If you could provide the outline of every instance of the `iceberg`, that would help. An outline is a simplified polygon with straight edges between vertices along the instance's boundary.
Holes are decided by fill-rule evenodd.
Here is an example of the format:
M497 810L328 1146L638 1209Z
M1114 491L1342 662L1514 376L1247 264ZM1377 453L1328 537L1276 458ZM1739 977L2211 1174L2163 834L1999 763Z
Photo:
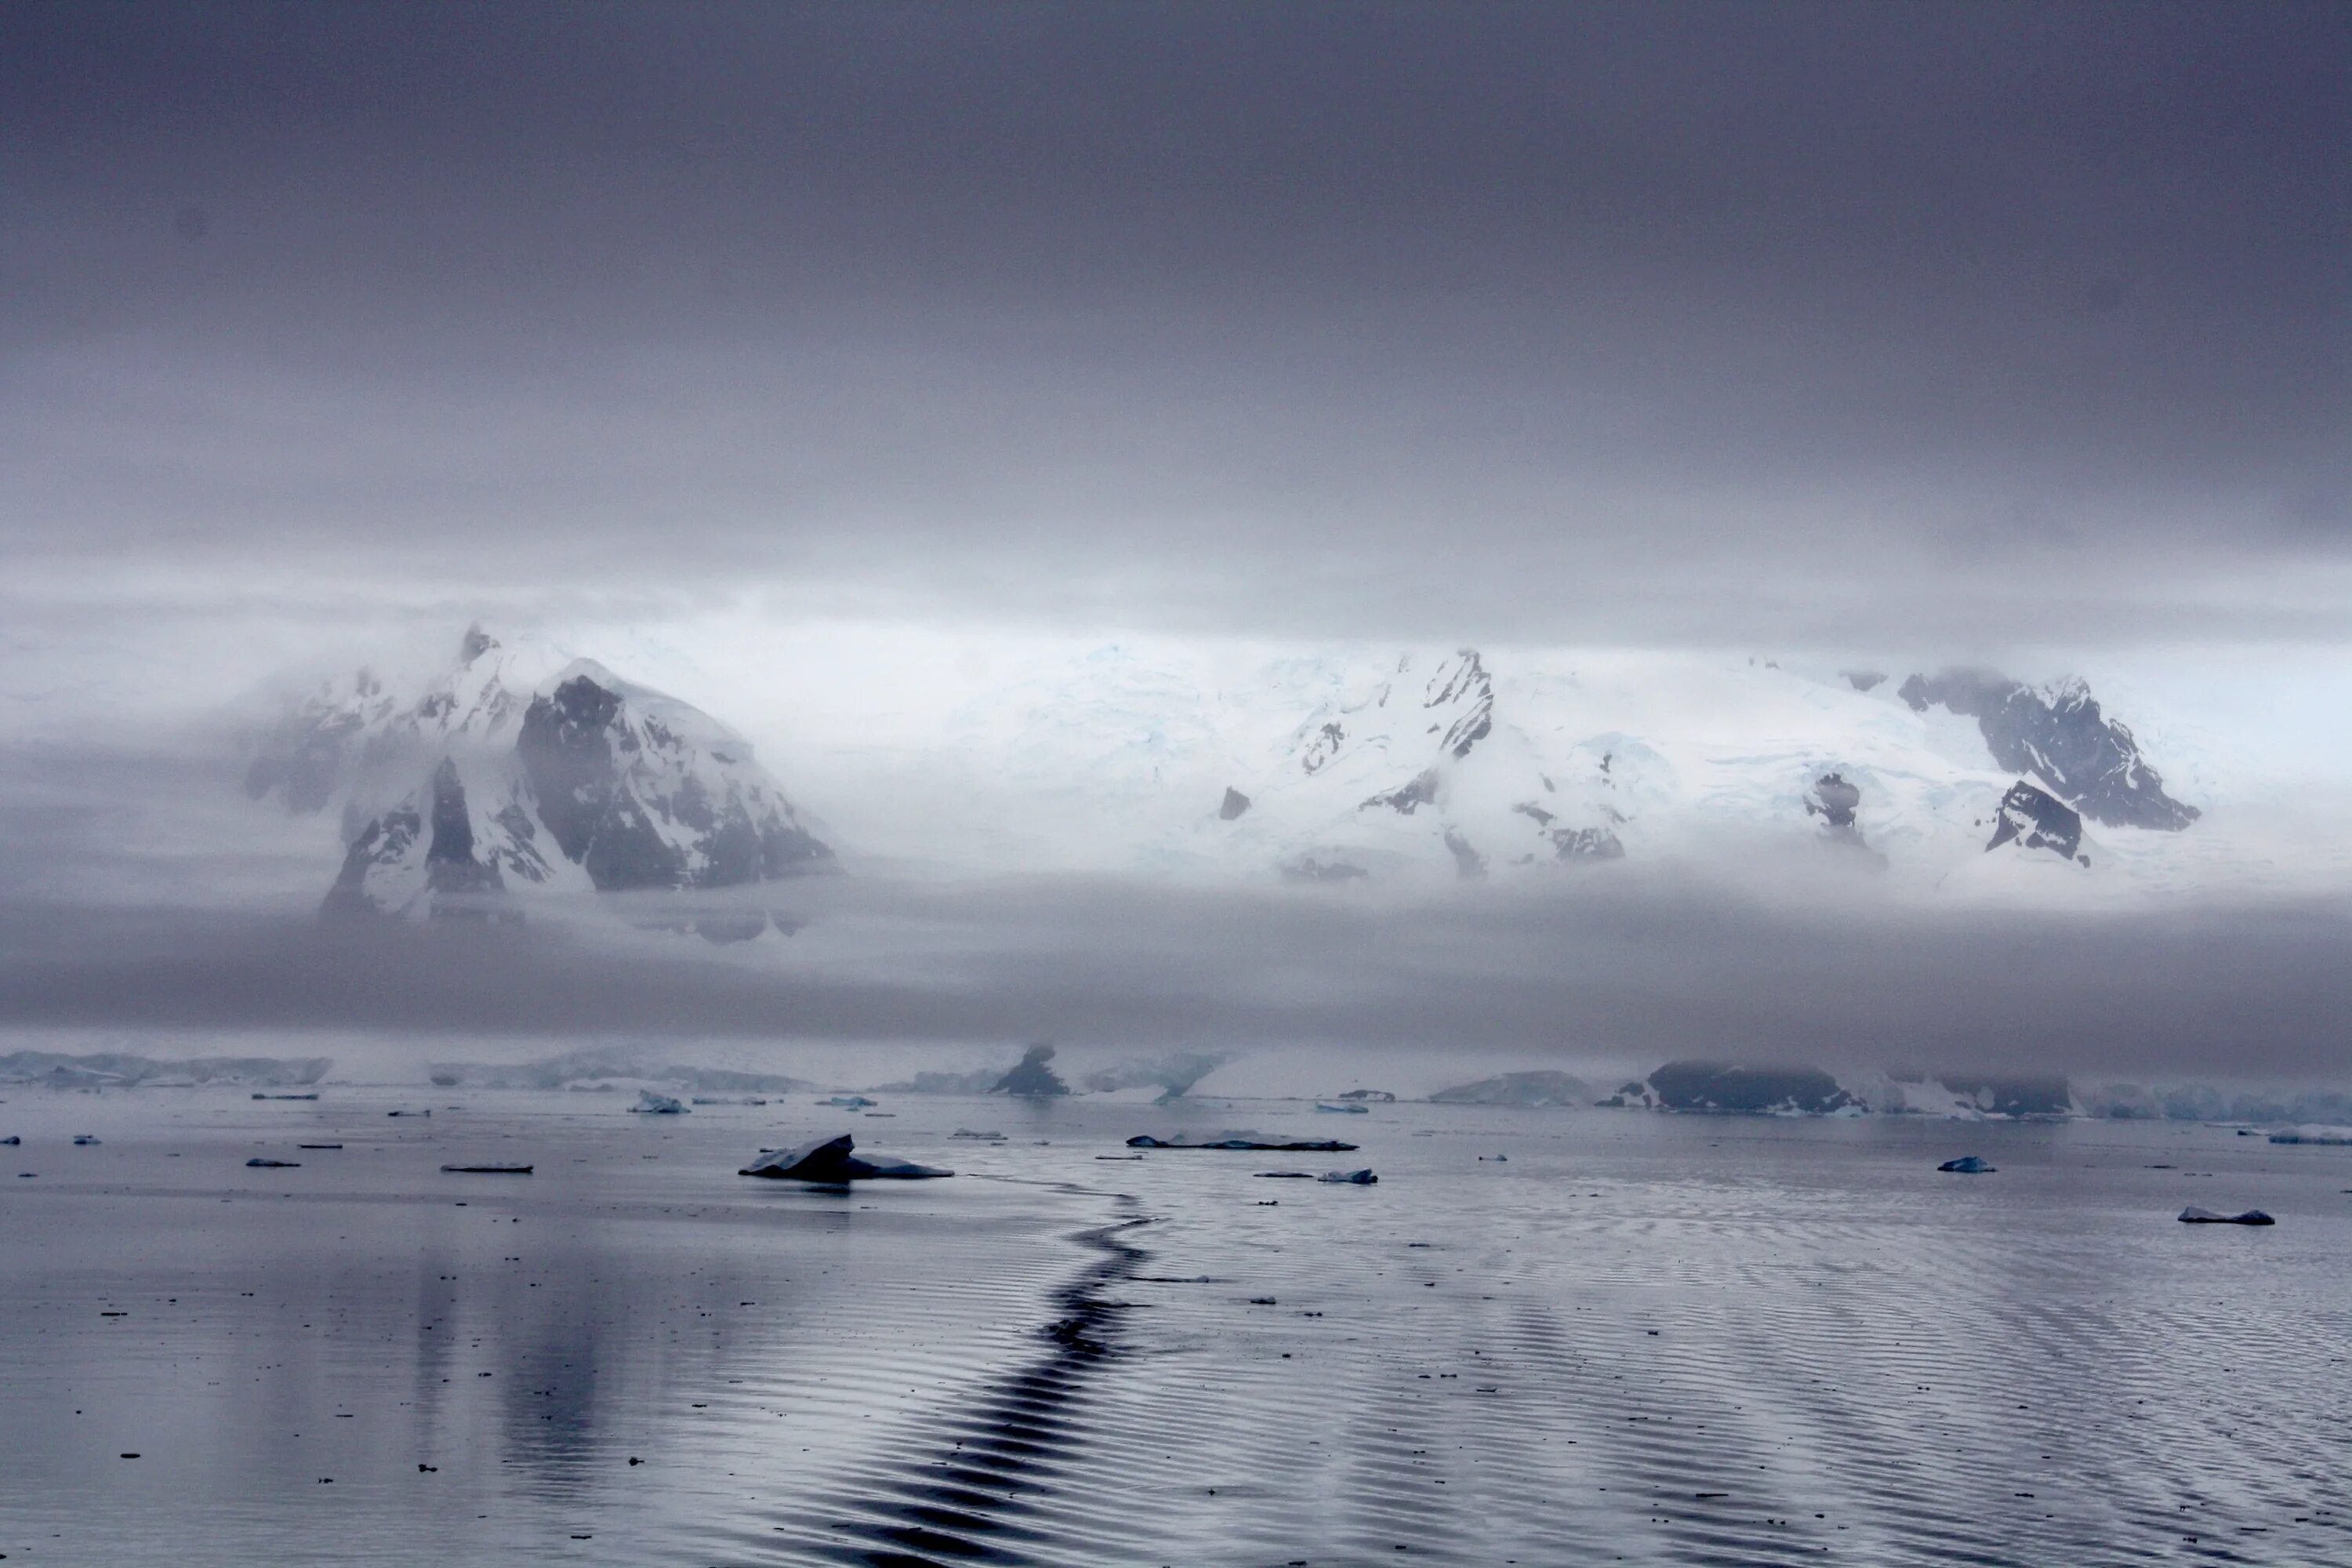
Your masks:
M1315 1106L1315 1110L1319 1113L1368 1114L1367 1107L1361 1103L1331 1104L1318 1101Z
M1944 1162L1938 1165L1937 1170L1943 1173L1993 1173L1997 1169L1979 1156L1969 1155Z
M863 1157L855 1155L853 1136L846 1134L821 1137L787 1150L764 1150L738 1174L774 1179L789 1179L824 1184L841 1184L862 1179L928 1179L952 1176L954 1172L885 1157Z
M1566 1073L1548 1070L1509 1073L1440 1090L1429 1097L1433 1103L1457 1103L1538 1108L1567 1108L1583 1105L1591 1098L1591 1088L1585 1081Z
M879 1103L862 1095L846 1094L818 1100L817 1105L845 1109L863 1109Z
M627 1109L633 1113L668 1115L688 1114L688 1107L677 1099L659 1094L649 1089L640 1090L639 1104Z
M2195 1205L2184 1208L2177 1217L2181 1223L2199 1224L2230 1224L2258 1226L2267 1226L2276 1224L2273 1216L2258 1209L2251 1209L2233 1215L2226 1215Z
M1378 1179L1374 1172L1368 1168L1349 1172L1334 1171L1326 1173L1317 1178L1321 1183L1330 1184L1349 1184L1367 1185L1375 1184Z

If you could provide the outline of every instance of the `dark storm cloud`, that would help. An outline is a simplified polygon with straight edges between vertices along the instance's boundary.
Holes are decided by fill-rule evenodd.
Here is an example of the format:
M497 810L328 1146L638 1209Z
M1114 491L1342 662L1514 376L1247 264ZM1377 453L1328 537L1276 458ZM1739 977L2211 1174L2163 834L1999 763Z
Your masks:
M1150 619L1286 632L1437 630L1482 637L2093 637L2241 630L2345 633L2348 26L2336 6L1678 5L15 6L0 18L1 451L13 484L2 537L50 595L97 595L125 561L213 584L526 593L775 584L801 608L939 604L968 613Z
M692 939L625 950L562 930L323 926L310 919L10 903L0 917L0 1018L12 1024L743 1036L780 1040L985 1042L1037 1037L1116 1047L1307 1046L1638 1058L1710 1054L1763 1061L2333 1077L2341 1072L2352 973L2343 963L2352 916L2341 904L2092 916L1790 905L1718 885L1632 879L1578 894L1387 900L1144 887L1108 879L919 888L835 879L783 896L842 925L744 950L709 950Z

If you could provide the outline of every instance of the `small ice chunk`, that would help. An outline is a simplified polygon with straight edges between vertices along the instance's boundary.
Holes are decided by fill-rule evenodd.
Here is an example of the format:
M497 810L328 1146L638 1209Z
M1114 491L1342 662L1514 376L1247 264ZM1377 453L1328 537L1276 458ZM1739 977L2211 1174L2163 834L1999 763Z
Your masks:
M1216 1139L1190 1139L1179 1134L1167 1140L1141 1134L1126 1140L1129 1147L1152 1149L1241 1150L1268 1152L1353 1152L1359 1145L1336 1140L1280 1140L1257 1131L1228 1131Z
M285 1161L263 1157L248 1158L245 1164L249 1168L299 1168L299 1163Z
M94 1146L100 1144L100 1140L93 1134L79 1134L73 1137L72 1142L75 1146Z
M1938 1165L1937 1170L1942 1173L1993 1173L1998 1169L1980 1157L1972 1154L1947 1161Z
M1006 1135L998 1131L976 1131L959 1128L950 1136L959 1139L990 1142L1003 1142L1006 1140Z
M534 1167L530 1163L488 1163L467 1164L443 1164L439 1170L446 1173L532 1174Z
M1371 1169L1366 1168L1350 1172L1332 1171L1324 1173L1317 1179L1323 1184L1369 1185L1377 1184L1378 1177Z

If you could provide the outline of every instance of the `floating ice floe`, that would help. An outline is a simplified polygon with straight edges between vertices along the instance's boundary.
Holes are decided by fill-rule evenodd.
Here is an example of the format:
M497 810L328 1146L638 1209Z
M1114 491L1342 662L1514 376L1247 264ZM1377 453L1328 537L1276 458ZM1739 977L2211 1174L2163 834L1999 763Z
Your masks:
M263 1157L253 1157L245 1162L247 1168L299 1168L299 1163Z
M1943 1173L1994 1173L1997 1169L1982 1158L1975 1155L1968 1155L1947 1161L1938 1165L1937 1170Z
M975 1131L958 1128L950 1136L959 1139L987 1142L1006 1142L1006 1135L998 1131Z
M2233 1215L2225 1215L2193 1205L2183 1209L2177 1218L2182 1223L2201 1224L2230 1224L2260 1226L2273 1226L2276 1221L2264 1211L2251 1209Z
M1349 1172L1334 1171L1325 1173L1317 1179L1323 1184L1368 1185L1376 1184L1378 1179L1374 1172L1368 1168Z
M2341 1127L2301 1127L2271 1133L2267 1141L2274 1144L2310 1144L2337 1146L2352 1145L2352 1130Z
M1214 1139L1189 1139L1180 1135L1166 1140L1142 1134L1126 1140L1129 1147L1152 1149L1243 1150L1278 1152L1353 1152L1359 1145L1336 1140L1285 1140L1271 1138L1262 1132L1245 1131L1227 1131Z
M1359 1114L1368 1114L1368 1108L1361 1103L1330 1104L1318 1101L1314 1110L1319 1113Z
M818 1100L818 1105L845 1109L863 1109L877 1105L878 1101L856 1094L846 1094Z
M659 1094L648 1089L640 1091L640 1100L637 1105L628 1108L632 1113L675 1115L688 1113L688 1107L676 1098Z
M856 1156L851 1134L817 1138L793 1148L777 1151L765 1150L738 1174L836 1184L860 1179L925 1179L952 1176L951 1171L885 1157Z

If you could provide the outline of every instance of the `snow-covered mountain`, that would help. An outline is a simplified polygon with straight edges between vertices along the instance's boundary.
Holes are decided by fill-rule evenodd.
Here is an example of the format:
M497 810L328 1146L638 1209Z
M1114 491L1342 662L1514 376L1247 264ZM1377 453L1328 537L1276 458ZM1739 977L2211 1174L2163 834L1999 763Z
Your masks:
M1980 671L1912 678L1890 692L1874 675L1802 675L1767 662L1712 668L1635 657L1596 659L1591 668L1497 670L1476 650L1360 663L1238 773L1182 837L1203 857L1257 863L1289 879L1332 881L1431 870L1467 877L1565 869L1702 852L1707 841L1763 837L1936 882L1981 859L2025 857L2085 873L2098 862L2082 827L2085 816L2146 843L2189 831L2200 814L2171 797L2128 729L2106 719L2080 680L2037 688Z
M365 669L325 683L295 704L258 742L246 776L247 793L299 814L338 810L346 854L323 906L329 913L519 918L528 900L543 895L732 889L831 867L834 852L811 832L743 738L695 708L530 638L499 638L476 626L464 635L456 664L408 687ZM756 936L768 921L755 908L734 907L691 917L695 928L712 937Z
M2301 874L2311 847L2242 805L2210 816L2227 759L2158 713L2148 748L2076 679L2037 686L1978 670L1909 673L1640 650L1252 648L1124 642L1042 647L992 660L929 664L878 647L743 660L733 675L644 644L631 656L671 686L706 691L793 745L797 784L871 860L977 871L1109 870L1238 880L1378 885L1419 879L1548 879L1598 888L1644 866L1737 869L1778 878L1808 859L1932 894L2032 900ZM339 815L346 857L331 907L417 912L515 910L542 893L742 888L832 864L832 853L734 732L693 709L536 640L475 629L452 665L409 681L357 672L307 694L285 713L251 761L247 790L299 813Z

